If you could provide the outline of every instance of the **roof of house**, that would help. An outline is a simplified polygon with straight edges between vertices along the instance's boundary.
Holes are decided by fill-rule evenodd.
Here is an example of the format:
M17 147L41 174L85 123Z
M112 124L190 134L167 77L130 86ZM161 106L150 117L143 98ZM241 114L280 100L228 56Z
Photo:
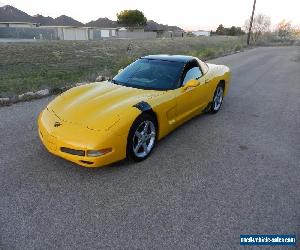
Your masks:
M91 29L106 30L118 30L120 29L116 27L114 28L109 28L101 27L103 28L99 27L81 27L87 29Z
M25 22L11 22L7 21L9 22L0 22L2 24L27 24L36 25L39 23Z
M181 55L168 55L163 54L159 55L150 55L141 57L141 58L146 59L152 59L168 61L173 61L186 63L194 59L195 58L191 56Z
M84 27L74 26L70 26L56 25L44 25L39 27L44 28L82 28Z
M68 26L52 25L47 25L43 26L39 26L42 28L71 28L75 29L73 28L84 29L92 29L107 30L116 30L119 28L106 28L94 27L78 26Z

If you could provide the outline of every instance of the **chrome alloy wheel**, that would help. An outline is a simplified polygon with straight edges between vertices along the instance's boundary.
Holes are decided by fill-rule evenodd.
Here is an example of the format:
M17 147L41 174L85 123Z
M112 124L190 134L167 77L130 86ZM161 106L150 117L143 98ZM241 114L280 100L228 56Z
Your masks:
M156 137L156 130L155 126L152 121L146 120L145 120L138 126L134 134L132 146L133 146L133 151L136 157L143 158L147 156L151 151L155 143Z
M222 86L218 86L216 92L213 102L213 109L216 111L220 109L223 99L223 88Z

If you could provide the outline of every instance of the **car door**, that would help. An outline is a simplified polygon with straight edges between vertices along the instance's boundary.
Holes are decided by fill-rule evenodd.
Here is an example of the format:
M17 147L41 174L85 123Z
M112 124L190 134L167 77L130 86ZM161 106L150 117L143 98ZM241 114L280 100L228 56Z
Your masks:
M202 71L197 61L193 61L192 63L187 64L183 73L182 81L181 86L177 89L176 98L177 103L176 114L176 118L177 122L181 123L199 113L204 109L207 104L207 89L206 87L207 81L203 75ZM190 80L194 80L198 81L198 85L190 88L186 88L185 86Z

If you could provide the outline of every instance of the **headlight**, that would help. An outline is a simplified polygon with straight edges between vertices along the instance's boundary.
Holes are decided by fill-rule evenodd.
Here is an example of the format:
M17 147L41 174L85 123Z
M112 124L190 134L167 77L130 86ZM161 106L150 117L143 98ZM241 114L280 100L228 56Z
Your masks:
M112 148L106 148L108 149L94 150L87 150L87 156L90 157L96 157L104 155L108 153L112 152Z

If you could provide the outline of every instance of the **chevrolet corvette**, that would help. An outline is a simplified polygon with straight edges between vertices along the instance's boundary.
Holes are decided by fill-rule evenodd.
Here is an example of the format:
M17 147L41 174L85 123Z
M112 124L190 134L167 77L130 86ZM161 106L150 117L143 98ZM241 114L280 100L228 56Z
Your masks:
M231 74L229 68L223 65L208 64L192 56L172 55L148 55L140 58L122 70L110 81L92 83L73 88L61 94L48 104L46 108L40 113L38 120L38 131L41 141L49 152L85 167L97 167L107 165L126 158L136 161L144 160L150 155L158 141L177 127L195 116L205 112L216 113L220 110L224 97L227 93Z

